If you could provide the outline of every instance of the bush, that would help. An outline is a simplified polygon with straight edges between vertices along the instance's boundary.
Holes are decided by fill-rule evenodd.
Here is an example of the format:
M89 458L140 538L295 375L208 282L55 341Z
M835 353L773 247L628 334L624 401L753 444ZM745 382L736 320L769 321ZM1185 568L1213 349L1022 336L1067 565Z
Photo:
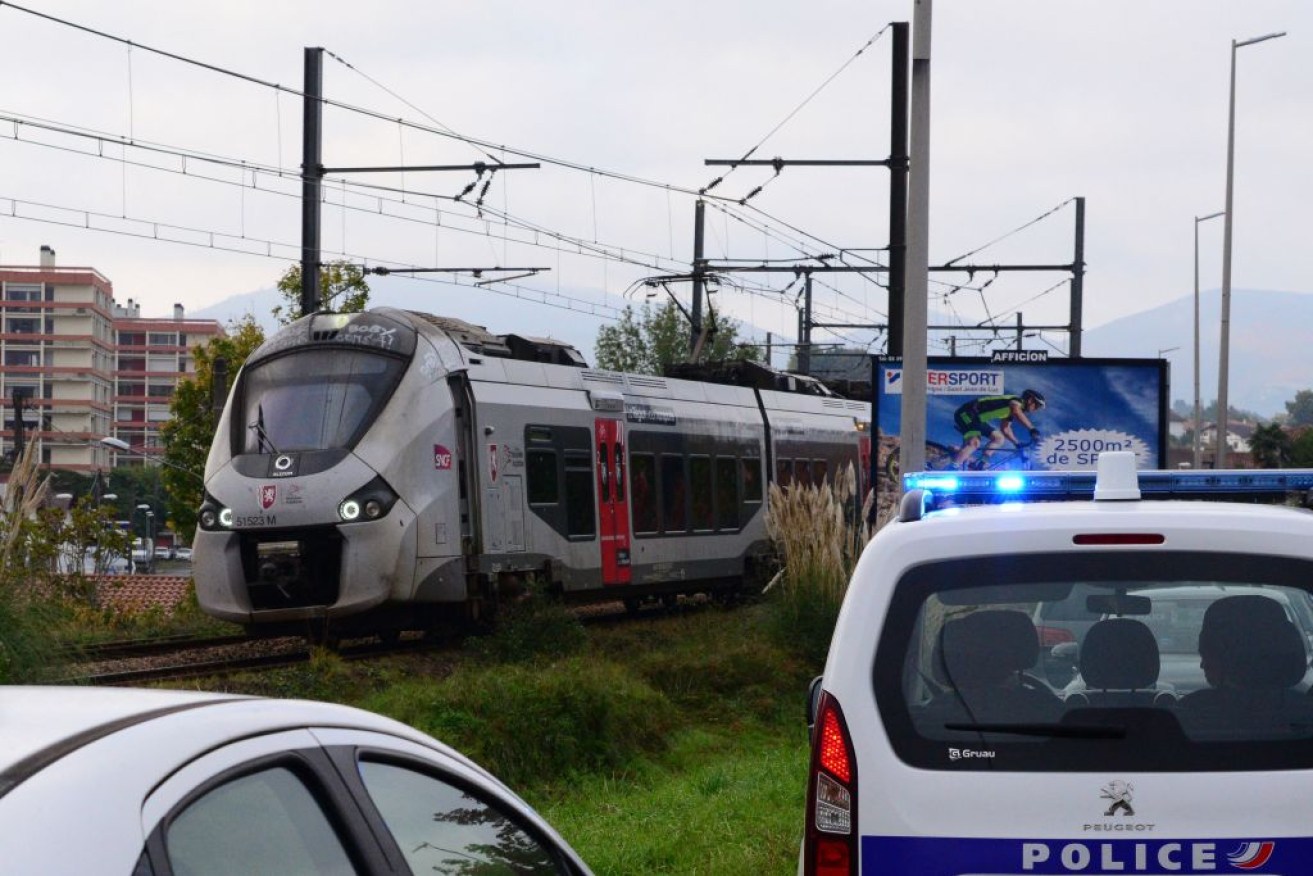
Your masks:
M676 719L674 708L664 696L613 663L575 658L552 664L487 666L456 673L442 681L420 680L399 683L365 701L364 708L387 714L435 736L473 758L511 785L552 783L579 772L623 769L641 756L660 752Z
M546 593L543 586L533 583L523 598L504 607L498 615L493 633L474 642L474 650L490 660L515 662L538 658L558 658L577 653L587 644L587 634L579 620L566 606Z

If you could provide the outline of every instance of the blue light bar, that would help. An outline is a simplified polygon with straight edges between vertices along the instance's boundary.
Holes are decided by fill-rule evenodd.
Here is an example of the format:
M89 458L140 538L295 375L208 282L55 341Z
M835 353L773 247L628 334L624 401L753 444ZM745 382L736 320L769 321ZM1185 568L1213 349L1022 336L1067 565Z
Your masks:
M1023 500L1036 501L1093 498L1097 474L1093 471L1017 471L965 472L919 472L903 476L904 493L921 488L934 494L937 502L950 501L968 504ZM1180 498L1251 499L1265 497L1279 499L1286 493L1313 490L1313 469L1288 469L1284 470L1193 470L1178 471L1146 470L1138 472L1138 486L1144 499Z

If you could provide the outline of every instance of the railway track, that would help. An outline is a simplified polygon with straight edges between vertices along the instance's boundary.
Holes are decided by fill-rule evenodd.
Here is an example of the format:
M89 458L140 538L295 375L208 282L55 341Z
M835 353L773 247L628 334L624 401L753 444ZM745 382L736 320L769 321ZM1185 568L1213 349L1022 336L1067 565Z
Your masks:
M261 639L238 635L198 637L180 635L147 639L125 640L70 647L65 653L70 661L87 669L64 679L68 683L110 686L128 686L158 681L172 681L223 676L246 671L262 671L307 663L313 656L312 645L304 638ZM457 638L425 636L420 638L387 638L337 645L331 649L341 660L360 660L396 654L443 650L453 647ZM572 610L582 623L590 625L624 622L635 615L620 602L576 606ZM672 611L668 606L644 612L644 616L653 617Z

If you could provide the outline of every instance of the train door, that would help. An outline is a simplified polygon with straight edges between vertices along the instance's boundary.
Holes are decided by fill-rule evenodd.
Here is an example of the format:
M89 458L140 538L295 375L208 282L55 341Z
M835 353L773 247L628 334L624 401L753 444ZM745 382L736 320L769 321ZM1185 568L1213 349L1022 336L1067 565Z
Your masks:
M628 493L623 424L621 420L598 418L595 422L596 459L595 463L600 535L602 579L605 585L625 584L631 582Z

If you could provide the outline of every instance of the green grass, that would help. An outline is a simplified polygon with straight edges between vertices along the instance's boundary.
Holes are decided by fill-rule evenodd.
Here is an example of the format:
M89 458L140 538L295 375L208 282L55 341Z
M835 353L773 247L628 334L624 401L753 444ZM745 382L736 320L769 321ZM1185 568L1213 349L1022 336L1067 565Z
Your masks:
M808 681L820 669L773 640L771 607L761 604L730 611L708 606L690 612L587 629L582 635L557 628L526 652L530 637L519 631L501 644L473 640L461 654L404 655L366 663L347 662L321 651L310 663L277 671L199 682L197 688L344 702L394 717L451 744L499 776L545 815L598 874L766 874L794 872L801 833L807 756L803 711Z
M779 727L740 734L719 727L681 730L660 762L641 764L626 774L581 777L552 797L532 801L598 874L672 873L723 876L793 873L801 837L807 758L804 728L799 725L792 734Z

